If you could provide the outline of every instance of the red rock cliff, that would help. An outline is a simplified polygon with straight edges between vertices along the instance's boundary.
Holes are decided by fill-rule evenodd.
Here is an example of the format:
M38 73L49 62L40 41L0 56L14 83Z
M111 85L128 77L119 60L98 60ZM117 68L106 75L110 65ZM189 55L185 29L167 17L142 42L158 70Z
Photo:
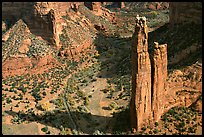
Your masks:
M29 28L32 33L38 36L40 36L51 44L58 48L60 47L59 42L59 34L61 30L61 22L60 18L72 9L77 12L77 7L82 4L84 3L82 2L3 2L2 7L2 15L3 19L8 20L9 20L14 23L20 19L22 19L25 21Z

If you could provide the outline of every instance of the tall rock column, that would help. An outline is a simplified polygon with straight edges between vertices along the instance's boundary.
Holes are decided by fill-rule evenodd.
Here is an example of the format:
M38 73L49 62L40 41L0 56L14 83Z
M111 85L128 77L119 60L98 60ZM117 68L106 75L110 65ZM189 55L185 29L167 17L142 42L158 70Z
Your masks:
M137 17L136 20L136 24L135 31L133 35L132 52L132 92L131 101L130 105L131 125L133 132L139 131L141 127L146 124L151 120L151 68L150 59L148 51L148 32L146 22L146 18L144 17Z
M57 33L59 33L57 29L58 29L57 22L57 17L56 13L52 8L49 12L48 17L50 21L51 24L49 25L53 27L51 28L52 30L53 36L51 38L51 42L54 46L55 44L55 46L58 50L60 48L59 44L60 46L59 42L60 44L59 34Z
M152 83L153 88L152 93L152 104L153 118L154 122L158 121L163 113L164 109L164 105L163 104L165 96L167 93L166 88L167 70L167 44L165 44L159 45L156 41L154 44L153 67L152 65L153 70L153 74L152 75L153 79Z

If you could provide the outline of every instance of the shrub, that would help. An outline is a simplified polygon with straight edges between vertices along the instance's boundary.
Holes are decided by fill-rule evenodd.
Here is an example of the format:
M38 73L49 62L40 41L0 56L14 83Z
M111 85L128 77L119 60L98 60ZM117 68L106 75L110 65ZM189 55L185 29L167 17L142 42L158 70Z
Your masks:
M140 128L144 131L148 128L145 127Z
M87 96L86 98L85 96L84 105L88 105L89 100Z
M28 90L23 87L23 88L21 89L23 93L24 95L27 91Z
M155 126L157 127L159 125L158 122L155 122Z
M46 132L48 131L48 127L46 125L45 127L41 129L41 131Z
M50 94L54 94L54 90L53 89L50 93Z
M46 96L46 92L45 91L42 93L45 97Z
M115 102L111 102L113 103L110 103L108 107L112 110L116 108L117 108L117 104Z
M158 129L154 129L156 130L152 131L156 134L159 132Z
M51 103L49 102L45 102L41 104L41 109L45 111L47 111L51 109Z

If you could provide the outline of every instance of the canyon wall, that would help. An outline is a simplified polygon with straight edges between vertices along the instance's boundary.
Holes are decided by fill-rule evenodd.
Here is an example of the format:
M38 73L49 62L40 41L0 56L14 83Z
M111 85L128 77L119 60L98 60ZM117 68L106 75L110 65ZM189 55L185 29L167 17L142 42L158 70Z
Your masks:
M10 22L8 23L14 23L21 18L26 15L31 15L29 14L34 11L32 10L33 8L34 2L2 2L2 20L6 20Z
M101 4L103 3L99 2L84 2L84 5L91 10L95 12L101 12Z
M173 25L178 23L193 22L197 24L202 24L202 3L200 2L171 2L169 3L170 19L170 24Z
M77 7L82 4L84 3L82 2L3 2L2 5L2 19L14 23L20 19L22 19L25 21L29 28L32 33L43 38L43 39L47 41L58 49L60 48L59 39L59 34L61 31L61 17L66 15L71 9L75 10L77 13Z
M53 47L59 52L59 56L69 59L79 60L82 52L86 53L87 49L90 49L94 46L90 46L93 44L93 39L96 35L97 27L105 32L110 32L106 30L109 24L101 21L105 19L99 18L102 16L109 20L105 22L115 22L115 15L107 9L101 6L101 2L21 2L17 3L9 2L4 2L2 7L3 15L3 20L12 22L11 26L15 23L20 19L21 19L25 22L31 33L39 38L44 40ZM6 40L4 37L4 41Z

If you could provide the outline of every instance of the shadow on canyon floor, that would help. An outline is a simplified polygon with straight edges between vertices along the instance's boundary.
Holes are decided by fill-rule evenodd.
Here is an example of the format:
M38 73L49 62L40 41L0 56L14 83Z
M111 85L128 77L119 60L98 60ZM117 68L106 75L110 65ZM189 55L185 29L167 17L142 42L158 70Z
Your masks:
M12 19L7 18L3 18L4 22L5 21L7 27L7 31L8 30L17 22L21 19L22 19L29 29L31 33L35 35L35 36L39 36L40 37L46 41L50 44L52 44L52 40L51 40L53 36L52 29L53 23L52 25L49 21L48 23L45 21L36 16L36 17L29 13L24 13L26 14L21 14L23 15L19 17L17 16L12 16ZM33 4L34 6L34 3Z
M98 33L97 37L94 42L96 46L96 50L98 51L100 55L98 59L101 63L102 71L101 73L110 72L112 73L109 75L103 75L102 77L106 78L111 77L115 75L121 76L129 74L128 75L132 74L131 73L131 47L132 39L131 37L127 38L123 38L116 36L107 36L102 33ZM104 68L106 71L103 72ZM98 74L101 75L103 74Z
M83 119L83 125L75 124L77 125L77 129L75 130L82 132L86 134L92 134L97 130L106 134L116 134L118 133L130 131L129 122L129 110L127 109L123 111L119 113L115 113L114 112L113 117L108 117L93 115L89 113L79 112L75 111L70 113L72 114L73 119L78 122L77 123ZM35 122L39 123L56 128L60 130L68 128L73 129L74 129L74 127L71 123L68 114L64 112L54 111L50 112L48 111L43 115L36 115L32 112L33 113L28 113L9 111L5 111L5 113L14 117L16 124L19 121ZM103 122L107 123L105 127L100 128L100 123L105 123ZM111 133L107 130L111 128L112 129ZM114 124L111 122L115 121ZM113 127L110 126L113 124Z
M202 55L202 46L200 48L199 45L202 45L202 30L202 25L190 23L186 24L179 24L171 27L168 23L164 25L153 31L148 33L148 43L149 53L152 61L153 49L153 43L156 41L162 44L167 43L168 70L181 69L187 66L191 65L197 61L201 61ZM102 68L100 74L99 72L99 77L118 79L123 76L127 75L131 77L131 51L132 39L131 37L125 38L118 37L117 35L113 36L106 36L102 33L99 33L94 41L97 49L100 55L99 60L101 63ZM177 63L171 64L171 59L178 55L182 52L186 50L190 47L195 44L199 47L194 51L189 51L191 52L186 51L186 57L181 58Z

